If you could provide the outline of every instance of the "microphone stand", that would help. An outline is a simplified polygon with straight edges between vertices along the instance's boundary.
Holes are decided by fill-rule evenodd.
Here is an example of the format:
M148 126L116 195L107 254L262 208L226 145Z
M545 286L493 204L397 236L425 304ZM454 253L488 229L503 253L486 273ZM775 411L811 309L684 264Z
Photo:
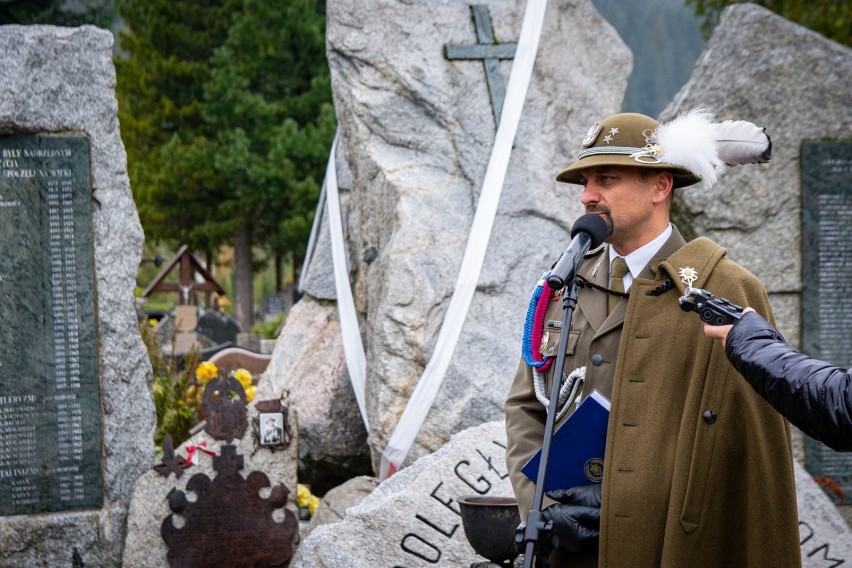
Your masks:
M520 524L515 535L517 545L525 544L524 561L524 568L533 568L533 559L537 557L537 568L547 568L550 564L548 555L541 553L546 550L540 543L549 542L552 532L552 522L545 522L541 509L543 501L545 484L560 389L562 384L568 339L571 328L572 315L577 303L578 288L576 282L576 278L574 273L565 288L567 292L563 299L563 307L562 328L554 370L553 379L543 438L543 443L535 487L535 492L532 507L528 513L526 522ZM536 544L540 549L536 552Z

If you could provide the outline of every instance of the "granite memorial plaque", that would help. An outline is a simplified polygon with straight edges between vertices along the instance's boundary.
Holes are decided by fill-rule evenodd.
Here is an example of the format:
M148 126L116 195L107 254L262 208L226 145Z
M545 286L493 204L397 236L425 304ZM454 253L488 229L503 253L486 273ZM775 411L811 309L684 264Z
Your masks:
M847 368L852 365L852 335L849 331L849 323L852 319L852 141L820 142L803 142L802 152L803 244L802 344L804 351L809 355ZM816 477L824 477L829 484L840 486L845 504L852 504L852 454L836 452L813 439L805 438L806 469Z
M0 516L97 508L102 506L100 404L97 342L94 299L95 279L91 210L90 151L87 137L66 135L25 135L0 137L0 238L4 248L0 258L0 395Z

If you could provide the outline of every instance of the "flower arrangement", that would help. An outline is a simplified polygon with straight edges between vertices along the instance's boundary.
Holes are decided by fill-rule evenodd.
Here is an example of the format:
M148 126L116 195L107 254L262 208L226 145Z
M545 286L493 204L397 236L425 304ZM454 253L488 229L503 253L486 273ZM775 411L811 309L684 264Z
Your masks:
M194 401L197 409L201 412L201 404L206 386L211 380L219 376L220 372L217 366L213 363L209 361L203 361L197 365L195 372L196 384L192 385L187 391L187 398ZM230 371L228 376L237 380L242 387L245 393L247 402L252 402L256 392L256 387L252 384L253 378L250 372L245 369L241 368L234 371Z
M245 369L240 368L235 371L230 371L229 376L237 380L243 388L246 395L247 402L252 402L257 388L252 384L253 378L250 372Z
M159 339L155 328L148 323L142 323L139 328L142 339L147 351L153 374L152 387L152 394L157 420L154 435L154 443L159 449L165 436L169 434L175 447L189 438L189 431L199 420L194 400L188 396L188 390L193 388L194 380L192 372L195 362L196 353L191 353L186 357L184 366L179 366L176 359L167 357L163 354Z
M297 484L297 498L296 503L299 508L306 509L313 515L316 511L320 503L320 499L312 494L308 486L301 484Z

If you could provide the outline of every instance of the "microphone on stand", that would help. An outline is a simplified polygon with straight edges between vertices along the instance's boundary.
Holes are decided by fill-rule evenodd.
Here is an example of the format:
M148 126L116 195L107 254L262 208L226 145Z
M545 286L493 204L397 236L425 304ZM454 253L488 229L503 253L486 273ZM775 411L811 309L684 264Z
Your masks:
M610 227L600 215L594 214L586 214L577 219L571 230L572 241L547 278L547 285L554 291L560 290L574 278L588 250L598 248L611 233Z

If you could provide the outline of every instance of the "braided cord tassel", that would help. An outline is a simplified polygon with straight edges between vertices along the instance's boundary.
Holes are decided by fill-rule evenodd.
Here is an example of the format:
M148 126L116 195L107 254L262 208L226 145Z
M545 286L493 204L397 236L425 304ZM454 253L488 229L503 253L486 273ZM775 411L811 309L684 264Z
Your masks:
M549 290L545 290L546 280L549 273L547 271L537 283L532 295L525 320L522 344L522 354L525 361L529 366L543 372L547 370L552 362L552 358L543 358L537 346L540 346L543 333L543 323L550 300Z

